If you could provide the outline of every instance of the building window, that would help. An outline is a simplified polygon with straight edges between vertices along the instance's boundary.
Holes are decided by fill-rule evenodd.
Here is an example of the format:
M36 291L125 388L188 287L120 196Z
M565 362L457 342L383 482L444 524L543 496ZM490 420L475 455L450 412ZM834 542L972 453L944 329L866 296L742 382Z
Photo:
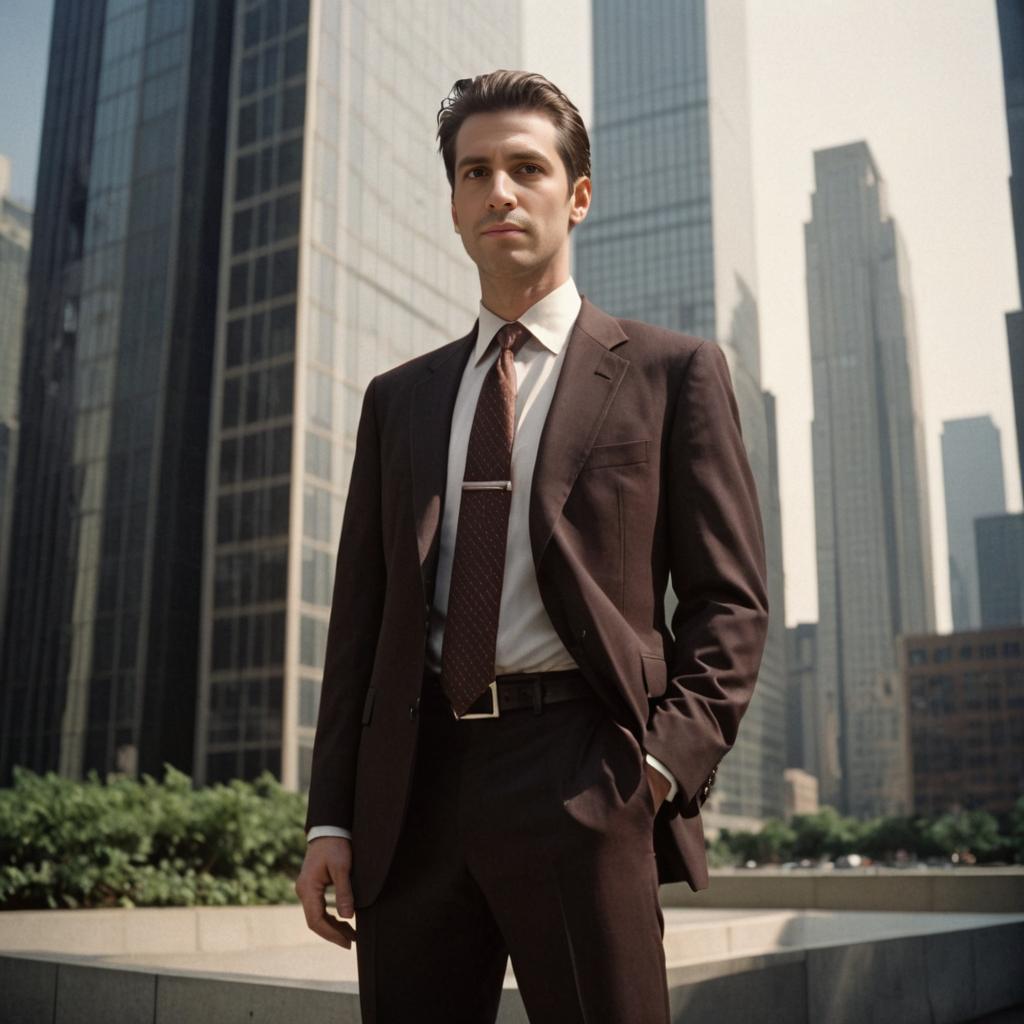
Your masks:
M321 684L319 680L308 677L300 677L299 707L299 725L305 727L315 727L316 723L320 696Z

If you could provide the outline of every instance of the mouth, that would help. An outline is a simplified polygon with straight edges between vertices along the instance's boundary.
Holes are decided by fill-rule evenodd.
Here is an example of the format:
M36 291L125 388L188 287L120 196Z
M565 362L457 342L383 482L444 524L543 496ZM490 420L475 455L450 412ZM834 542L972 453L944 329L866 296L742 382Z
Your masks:
M489 235L508 235L525 233L524 229L515 225L501 225L485 230L482 234Z

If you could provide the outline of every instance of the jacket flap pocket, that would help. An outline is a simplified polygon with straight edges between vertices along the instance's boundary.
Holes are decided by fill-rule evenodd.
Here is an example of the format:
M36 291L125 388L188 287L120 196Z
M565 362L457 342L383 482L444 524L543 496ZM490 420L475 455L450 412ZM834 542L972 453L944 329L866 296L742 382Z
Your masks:
M656 698L661 697L667 690L667 668L665 660L658 656L641 654L644 684L649 697Z
M372 717L373 707L376 689L374 686L370 686L367 691L364 703L362 718L362 725L365 726L369 725Z
M626 442L598 445L593 447L583 466L584 470L646 462L648 440L637 440Z

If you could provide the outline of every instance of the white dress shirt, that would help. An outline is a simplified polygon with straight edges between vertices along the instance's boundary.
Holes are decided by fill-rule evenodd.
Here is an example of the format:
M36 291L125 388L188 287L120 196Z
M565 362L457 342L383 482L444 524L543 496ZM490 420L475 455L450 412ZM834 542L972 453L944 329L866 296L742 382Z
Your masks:
M511 463L511 500L495 659L495 675L575 669L576 664L558 636L543 605L536 578L529 531L529 513L533 474L541 435L581 301L571 277L529 309L518 320L531 334L513 359L517 382L515 431ZM507 323L481 304L476 343L465 368L454 407L448 453L448 466L434 598L428 635L427 664L433 671L440 671L442 643L470 432L483 382L498 357L495 335Z
M530 540L529 515L532 482L540 438L582 300L571 277L524 312L518 320L532 335L513 357L517 383L516 420L511 469L512 490L496 649L495 675L563 670L578 667L552 625L540 596ZM427 641L427 666L436 673L440 670L443 635L470 432L482 383L497 358L496 333L507 323L480 303L476 344L465 367L455 403L449 440L447 479L441 526L437 574ZM346 829L319 825L309 830L308 840L324 835L351 837ZM675 796L678 784L663 763L647 754L645 759L671 782L668 800Z

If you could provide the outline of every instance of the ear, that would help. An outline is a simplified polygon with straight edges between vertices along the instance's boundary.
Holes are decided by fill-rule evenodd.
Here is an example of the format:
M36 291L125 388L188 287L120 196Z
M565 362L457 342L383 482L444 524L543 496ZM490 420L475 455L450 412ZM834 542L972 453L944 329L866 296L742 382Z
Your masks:
M580 176L574 185L570 203L570 211L569 216L570 224L575 225L583 221L587 214L590 206L592 194L592 185L590 177Z
M460 234L460 230L456 208L453 199L451 205L451 213L454 229L456 234Z

